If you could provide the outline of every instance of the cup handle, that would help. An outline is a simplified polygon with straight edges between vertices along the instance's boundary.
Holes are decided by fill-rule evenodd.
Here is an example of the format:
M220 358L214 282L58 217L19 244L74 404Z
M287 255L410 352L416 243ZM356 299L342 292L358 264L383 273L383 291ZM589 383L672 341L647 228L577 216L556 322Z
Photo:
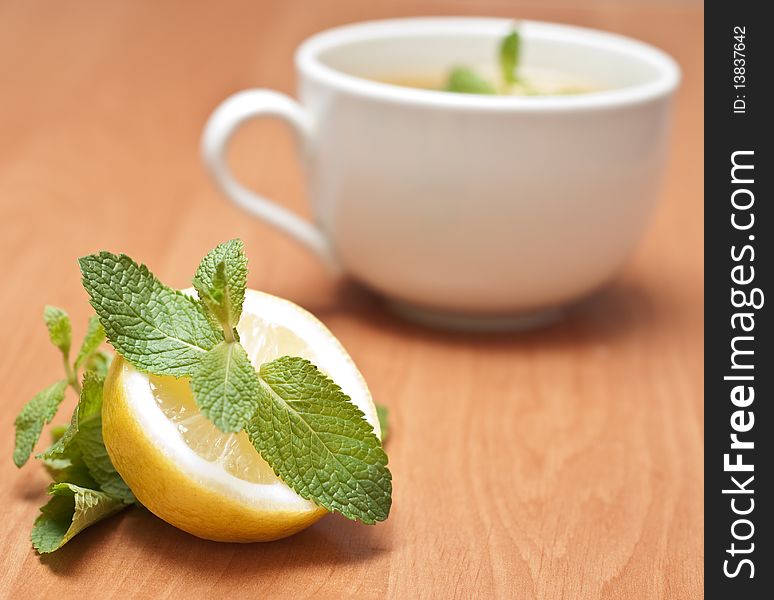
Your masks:
M292 127L305 154L311 151L313 138L311 119L305 109L288 96L270 90L255 89L241 91L231 96L221 103L210 116L205 126L201 141L201 150L204 161L218 186L228 198L243 209L296 239L315 253L335 272L341 271L328 240L319 228L269 199L248 189L236 180L227 164L226 153L231 136L240 125L251 118L268 116L282 119Z

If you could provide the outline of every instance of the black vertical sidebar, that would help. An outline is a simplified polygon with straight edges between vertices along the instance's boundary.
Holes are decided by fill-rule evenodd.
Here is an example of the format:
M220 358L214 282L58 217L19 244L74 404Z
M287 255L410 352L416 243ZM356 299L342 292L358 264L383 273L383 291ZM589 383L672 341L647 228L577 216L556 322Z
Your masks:
M706 5L705 28L705 597L711 599L774 599L774 533L772 529L774 461L774 411L772 343L774 339L771 312L774 301L774 289L769 284L774 273L772 197L772 145L774 105L771 62L773 58L771 28L764 14L769 5L751 0L738 2L710 2Z

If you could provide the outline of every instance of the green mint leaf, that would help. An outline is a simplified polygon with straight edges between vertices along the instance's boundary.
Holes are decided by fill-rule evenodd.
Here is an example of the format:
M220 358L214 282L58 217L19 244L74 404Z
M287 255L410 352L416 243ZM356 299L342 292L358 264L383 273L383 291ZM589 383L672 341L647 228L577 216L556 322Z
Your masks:
M113 359L113 354L109 352L101 350L98 350L88 358L83 366L86 371L93 371L102 378L106 378L111 363Z
M89 320L86 334L83 341L75 362L75 369L77 370L86 364L97 351L99 347L105 340L105 332L97 315L93 315Z
M133 493L115 469L106 450L103 439L101 418L97 417L84 423L81 427L77 440L79 450L90 475L98 484L100 489L112 497L117 498L126 503L136 502Z
M73 437L73 426L77 427L77 407L73 414L71 425L61 425L53 427L49 430L52 440L52 445L45 451L35 457L42 461L44 467L55 482L67 482L90 489L96 489L100 487L90 474L87 467L83 461L79 451L75 445L68 442Z
M84 375L78 404L73 412L70 424L53 445L40 455L40 458L47 459L67 458L69 451L73 448L82 423L89 419L100 416L102 404L102 396L104 381L96 373L87 371Z
M41 459L44 467L51 477L54 482L66 482L90 489L98 489L99 485L93 478L79 453L71 452L71 458L53 458L49 459L45 458Z
M458 93L477 94L493 95L497 93L493 85L488 81L480 76L471 69L464 67L457 67L453 69L449 75L446 87L446 91Z
M98 484L102 491L125 502L130 503L135 501L134 495L113 466L103 441L101 416L104 379L92 372L86 372L84 376L81 396L77 410L77 431L73 438L90 474Z
M221 261L216 267L210 282L206 283L196 275L192 280L192 285L197 291L199 298L211 312L222 310L224 302L226 284L225 267L225 263Z
M58 441L42 454L41 458L52 468L59 466L62 470L78 465L79 461L85 465L91 478L96 482L102 491L125 502L130 503L136 501L133 494L112 465L103 441L101 414L104 379L94 372L88 371L84 374L81 394L70 425ZM62 462L55 461L69 461L69 465Z
M56 443L65 433L69 429L69 425L58 425L53 427L49 430L52 441L52 443Z
M77 432L77 406L73 413L71 424L57 440L48 448L43 452L35 457L45 461L48 460L54 461L60 459L69 461L68 453L73 444L72 440Z
M221 342L206 354L198 367L193 373L190 382L194 397L202 413L206 416L220 429L225 432L237 432L243 430L248 420L255 414L258 402L259 386L258 377L244 348L237 342Z
M72 335L71 324L68 314L63 309L53 306L45 306L44 311L44 320L48 330L50 339L53 345L60 349L66 360L69 355Z
M380 404L376 404L377 416L379 421L381 433L381 441L383 445L388 436L389 426L388 419L389 415L389 411L387 407Z
M21 467L26 463L40 436L43 426L51 421L55 415L60 404L64 398L66 388L68 384L67 380L62 380L48 387L40 392L25 405L15 421L15 447L13 455L13 460L17 467Z
M208 253L201 262L193 280L193 284L199 295L200 300L210 309L226 332L231 331L238 324L244 300L247 277L247 260L244 250L243 242L237 238L219 245Z
M499 50L499 62L503 80L508 84L512 84L518 82L517 72L517 68L520 56L521 37L518 31L514 30L502 40Z
M85 288L105 330L108 339L115 349L139 370L159 375L184 376L191 375L204 355L222 339L222 333L213 328L202 307L196 300L164 285L143 265L139 265L126 255L115 255L105 251L79 259Z
M391 504L391 475L386 466L387 458L376 435L362 413L335 383L308 361L297 357L282 357L261 366L259 373L261 381L258 412L248 423L247 431L252 443L281 479L300 495L344 516L370 524L387 518Z
M128 506L119 500L99 491L85 488L69 483L55 483L48 490L53 497L41 510L41 514L35 521L31 536L33 547L40 553L50 553L60 548L83 529L121 510Z

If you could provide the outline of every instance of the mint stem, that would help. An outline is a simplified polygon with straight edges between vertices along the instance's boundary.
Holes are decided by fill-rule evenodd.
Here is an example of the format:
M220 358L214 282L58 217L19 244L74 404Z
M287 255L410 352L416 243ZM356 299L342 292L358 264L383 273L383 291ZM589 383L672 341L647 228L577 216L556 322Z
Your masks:
M73 370L73 369L69 363L67 357L63 356L63 363L68 383L75 391L79 396L81 392L81 386L78 380L77 376L77 372Z
M235 325L231 323L231 313L232 315L230 300L228 294L224 294L222 306L215 312L224 334L224 339L228 344L237 341L234 334L234 329Z

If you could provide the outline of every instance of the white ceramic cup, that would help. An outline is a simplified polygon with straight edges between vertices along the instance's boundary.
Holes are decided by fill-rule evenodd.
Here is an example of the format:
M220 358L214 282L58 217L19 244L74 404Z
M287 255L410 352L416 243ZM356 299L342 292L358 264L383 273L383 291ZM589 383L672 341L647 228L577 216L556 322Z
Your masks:
M413 18L362 23L333 29L308 38L296 51L300 102L270 90L246 90L229 97L212 113L202 138L203 158L225 194L244 209L302 242L329 264L383 295L407 316L442 325L480 327L526 326L544 321L562 307L591 293L611 279L633 249L646 223L658 190L667 147L671 99L679 81L679 67L666 53L644 43L604 32L556 24L522 22L523 65L557 69L600 86L604 91L577 95L542 97L481 96L421 90L381 83L368 78L446 72L453 64L486 65L495 62L497 44L512 26L512 20L476 18ZM230 172L225 159L229 137L242 122L257 117L279 117L296 131L308 176L314 224L241 185Z

